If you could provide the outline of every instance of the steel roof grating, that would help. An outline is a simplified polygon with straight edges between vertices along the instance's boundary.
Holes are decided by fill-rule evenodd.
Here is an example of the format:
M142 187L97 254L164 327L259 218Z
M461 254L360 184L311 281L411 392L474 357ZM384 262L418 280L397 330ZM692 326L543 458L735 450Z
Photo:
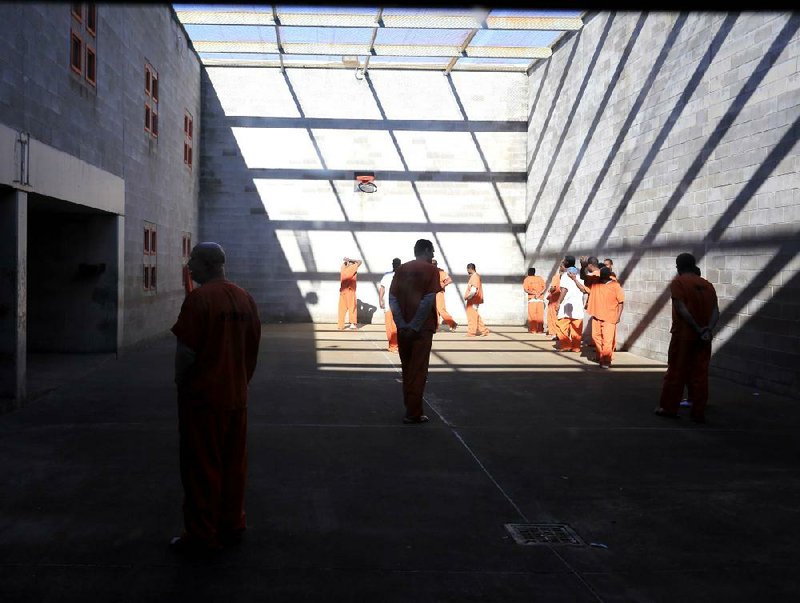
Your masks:
M338 68L382 69L399 68L442 70L526 71L539 60L552 56L552 46L567 33L581 28L584 11L554 10L515 10L476 8L357 7L337 6L175 4L174 9L204 64L226 65L303 66Z

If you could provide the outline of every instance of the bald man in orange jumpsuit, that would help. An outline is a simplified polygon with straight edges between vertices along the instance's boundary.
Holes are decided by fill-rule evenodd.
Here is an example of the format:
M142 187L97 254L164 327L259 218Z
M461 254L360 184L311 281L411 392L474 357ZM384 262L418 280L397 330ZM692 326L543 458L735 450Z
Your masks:
M528 318L528 331L531 333L544 333L544 295L546 287L545 281L540 276L536 276L534 267L530 267L527 275L523 282L523 288L528 296L527 310Z
M357 328L356 297L356 291L357 271L363 261L344 257L342 265L340 269L340 296L338 310L338 330L344 330L345 326L345 315L349 314L349 321L348 328Z
M593 280L587 287L575 280L582 292L589 294L587 309L592 318L593 324L591 333L600 367L606 369L611 368L616 342L616 332L624 304L624 293L617 280L611 278L611 269L604 265L597 275L597 280Z
M441 290L439 270L431 264L434 253L432 241L420 239L415 243L414 254L416 259L401 265L396 271L390 290L389 301L398 330L399 351L402 367L403 393L405 412L404 423L423 423L429 420L423 412L423 396L427 378L432 340L436 327L435 295Z
M440 277L440 285L442 289L436 296L436 308L439 319L453 331L455 331L457 327L457 323L447 311L445 303L445 295L444 290L446 286L452 283L452 279L443 268L438 267L438 262L434 259L431 263L439 269Z
M557 338L557 332L556 328L557 322L557 313L558 307L557 303L560 298L560 278L564 271L564 267L563 263L559 263L558 269L552 278L547 296L547 323L546 330L547 334L553 336L553 338Z
M481 279L477 271L474 263L470 263L466 266L469 277L464 298L466 301L466 313L468 321L468 336L488 336L490 330L485 327L484 323L478 311L479 305L483 303L484 298Z
M684 387L688 387L688 397L691 401L691 418L698 423L705 423L705 410L708 399L708 373L711 355L711 344L714 328L719 318L719 311L716 291L710 282L698 275L696 260L692 254L682 253L676 257L676 267L678 274L672 281L669 288L672 301L672 318L671 337L668 353L668 365L662 387L659 407L654 410L657 415L665 417L677 417Z
M225 545L238 544L246 527L244 503L247 466L246 436L247 428L247 388L255 370L260 339L261 325L255 301L246 291L225 279L224 268L225 254L219 244L208 242L194 246L188 264L191 278L202 285L187 294L172 332L176 335L175 380L178 390L178 409L180 444L180 471L184 494L183 508L184 532L169 543L173 550L191 556L207 556Z

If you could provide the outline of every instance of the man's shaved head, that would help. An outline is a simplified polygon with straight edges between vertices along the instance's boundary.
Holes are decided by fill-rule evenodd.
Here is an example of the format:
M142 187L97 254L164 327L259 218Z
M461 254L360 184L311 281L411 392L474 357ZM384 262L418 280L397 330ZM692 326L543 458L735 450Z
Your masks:
M221 245L215 242L201 242L196 245L191 252L191 256L194 257L210 266L224 265L225 261L225 252Z
M218 243L212 242L201 242L195 246L192 250L188 265L192 279L202 285L212 279L224 278L225 253L222 247Z

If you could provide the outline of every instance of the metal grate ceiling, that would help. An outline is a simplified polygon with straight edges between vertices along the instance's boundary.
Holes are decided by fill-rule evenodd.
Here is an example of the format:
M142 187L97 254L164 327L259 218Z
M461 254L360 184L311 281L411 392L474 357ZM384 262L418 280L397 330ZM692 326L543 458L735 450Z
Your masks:
M371 69L419 69L449 72L455 70L484 71L528 71L537 61L550 58L554 44L567 32L582 28L583 11L397 8L275 5L197 5L175 4L174 8L204 65L343 68L364 71Z

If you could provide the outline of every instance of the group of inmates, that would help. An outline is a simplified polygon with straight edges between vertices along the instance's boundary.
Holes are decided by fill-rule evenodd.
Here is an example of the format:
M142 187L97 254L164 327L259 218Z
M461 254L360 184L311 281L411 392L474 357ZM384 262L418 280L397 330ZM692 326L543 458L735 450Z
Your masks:
M357 276L358 267L362 264L362 260L344 257L340 270L340 291L337 321L338 330L356 329L358 324L356 296ZM484 303L484 293L481 278L474 263L468 263L466 270L469 278L464 296L467 320L467 337L489 336L490 331L485 325L479 311L480 305ZM397 269L403 264L401 258L394 258L392 262L392 270L383 275L378 286L379 307L383 310L389 352L398 352L397 327L393 312L386 299ZM445 327L451 331L457 331L458 324L447 310L445 299L445 288L454 282L449 274L439 266L437 260L431 259L430 263L437 270L439 289L435 294L436 331Z
M248 385L255 371L261 335L261 323L256 302L249 293L225 278L225 254L219 243L205 242L193 247L185 272L186 296L172 331L176 336L175 381L177 388L184 531L170 542L172 549L188 556L205 556L241 542L246 526L244 499L247 471L247 411ZM392 271L383 276L379 288L379 302L386 315L389 349L399 353L402 367L402 389L406 424L427 423L423 405L433 334L444 324L454 331L457 325L444 306L444 290L453 280L436 264L432 241L421 239L414 244L414 260L403 263L395 257ZM547 331L557 338L556 348L563 352L579 352L585 328L590 328L600 366L610 368L624 295L608 258L601 267L596 257L580 258L580 269L575 266L575 257L566 255L547 289L532 267L522 285L529 297L528 329L535 334L543 331L545 300L547 307ZM687 386L693 421L705 422L712 334L720 314L713 284L702 278L694 256L684 252L676 257L677 276L671 281L672 325L667 367L655 415L676 419L684 390ZM349 313L349 328L356 328L355 288L357 271L362 261L344 257L341 273L339 329L346 329L344 318ZM464 296L468 320L467 336L489 335L477 309L484 300L481 278L472 263L467 266L469 279Z

